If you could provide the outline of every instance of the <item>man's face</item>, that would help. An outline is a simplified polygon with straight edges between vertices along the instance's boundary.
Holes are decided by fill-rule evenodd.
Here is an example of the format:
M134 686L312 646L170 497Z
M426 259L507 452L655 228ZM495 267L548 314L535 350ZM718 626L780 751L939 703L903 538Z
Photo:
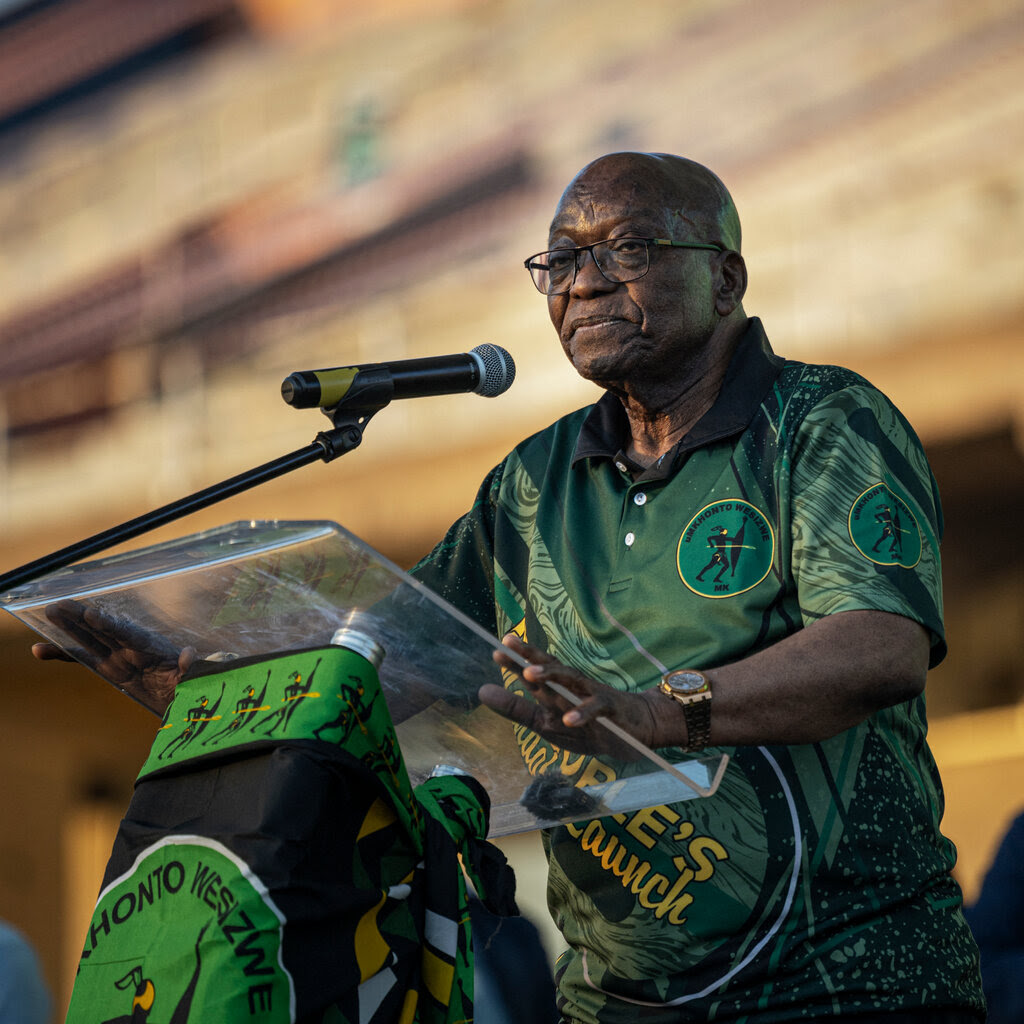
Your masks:
M650 271L640 280L619 284L604 280L589 254L583 254L575 282L568 293L548 297L549 313L565 352L580 375L614 391L649 380L668 386L683 383L703 361L701 356L719 324L713 300L715 251L659 248L652 251ZM696 225L700 218L691 219L668 199L659 175L644 174L644 166L632 166L623 157L598 162L577 178L562 197L552 222L549 247L578 246L616 237L668 237L678 241L710 242Z

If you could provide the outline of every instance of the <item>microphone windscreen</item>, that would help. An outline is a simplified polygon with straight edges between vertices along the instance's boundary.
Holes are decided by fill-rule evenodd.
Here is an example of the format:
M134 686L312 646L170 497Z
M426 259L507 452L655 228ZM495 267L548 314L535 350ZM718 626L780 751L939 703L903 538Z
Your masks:
M496 397L509 389L514 381L516 371L514 362L510 354L504 348L488 343L477 346L471 350L471 354L476 356L482 367L479 383L474 392L485 397Z

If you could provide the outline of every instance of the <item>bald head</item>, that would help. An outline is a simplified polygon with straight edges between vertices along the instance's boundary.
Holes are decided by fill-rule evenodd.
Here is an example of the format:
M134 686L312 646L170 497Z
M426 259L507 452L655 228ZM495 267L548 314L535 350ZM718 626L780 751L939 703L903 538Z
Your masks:
M628 203L634 208L665 217L666 226L685 233L687 239L718 244L735 252L741 252L741 228L735 205L723 182L711 171L697 162L671 154L623 152L602 156L584 167L568 186L559 204L559 211L569 202L585 203L613 198Z

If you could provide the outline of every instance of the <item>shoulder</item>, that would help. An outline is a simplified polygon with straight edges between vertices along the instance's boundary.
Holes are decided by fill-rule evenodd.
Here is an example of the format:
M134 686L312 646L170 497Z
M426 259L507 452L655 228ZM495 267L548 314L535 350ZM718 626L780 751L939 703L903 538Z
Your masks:
M589 405L564 414L546 426L525 438L514 447L512 454L538 447L552 447L570 443L574 446L584 423L594 410L596 405Z
M524 438L491 469L481 483L474 506L474 510L485 504L493 505L512 493L518 493L531 478L538 487L541 480L551 472L553 463L562 463L566 466L571 465L582 425L592 407L585 407L564 415L547 426Z
M549 466L552 462L570 464L576 455L578 441L584 425L596 406L590 405L570 412L560 417L550 424L520 441L501 463L505 468L522 467L533 473Z
M875 395L885 398L882 392L863 376L853 370L839 365L807 363L786 359L777 380L777 388L786 395L803 397L811 407L818 402L836 396L850 394L858 396Z
M894 402L880 389L860 374L843 366L824 364L812 364L787 359L778 377L775 392L778 418L799 424L801 431L821 429L827 423L838 424L859 434L868 429L871 433L902 434L916 439L913 429Z

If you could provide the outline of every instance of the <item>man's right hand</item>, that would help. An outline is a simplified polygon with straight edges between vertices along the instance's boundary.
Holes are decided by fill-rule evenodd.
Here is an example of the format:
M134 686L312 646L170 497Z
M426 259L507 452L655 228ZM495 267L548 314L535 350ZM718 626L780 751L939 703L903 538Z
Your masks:
M160 636L143 629L126 619L109 615L94 608L69 600L63 600L47 607L46 616L53 624L80 646L81 650L74 657L55 643L43 642L33 644L32 653L39 660L79 661L161 716L172 699L176 686L195 659L197 653L190 646L180 650Z

